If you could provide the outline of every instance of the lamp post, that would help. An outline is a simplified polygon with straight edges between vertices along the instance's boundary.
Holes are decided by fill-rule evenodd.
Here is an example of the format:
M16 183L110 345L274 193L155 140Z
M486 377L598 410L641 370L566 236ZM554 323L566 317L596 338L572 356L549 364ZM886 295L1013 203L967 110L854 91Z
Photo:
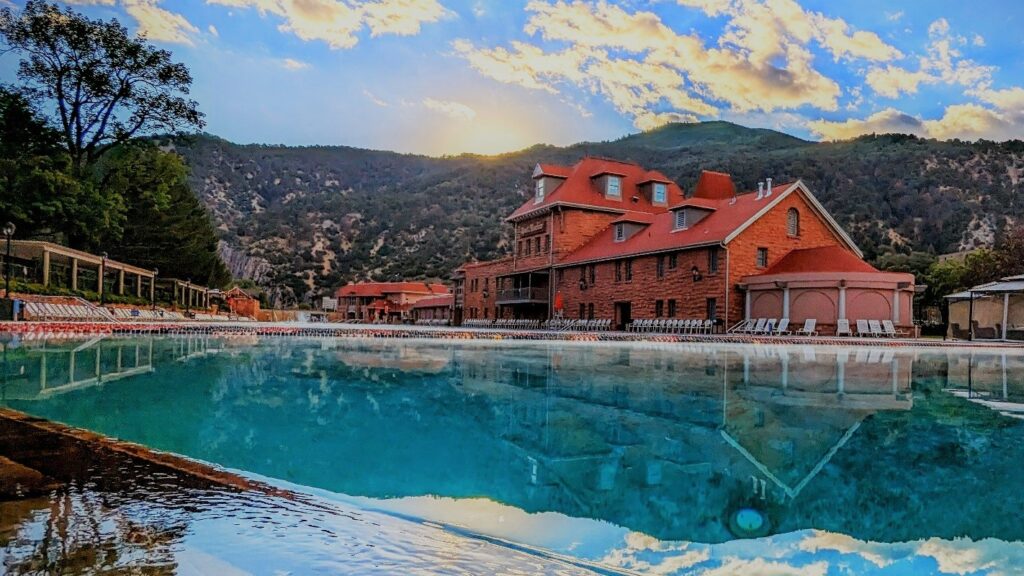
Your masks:
M105 277L108 258L108 253L104 251L101 256L101 267L99 271L99 280L100 302L101 307L105 305L105 295L106 291L105 286Z
M4 226L2 231L6 239L6 251L4 272L5 288L5 299L10 299L10 293L9 289L10 285L11 265L11 244L12 238L16 230L15 224L11 222L7 222Z
M151 293L151 309L155 311L156 288L156 284L157 278L159 274L159 269L154 266L153 272L153 276L151 282L153 283Z

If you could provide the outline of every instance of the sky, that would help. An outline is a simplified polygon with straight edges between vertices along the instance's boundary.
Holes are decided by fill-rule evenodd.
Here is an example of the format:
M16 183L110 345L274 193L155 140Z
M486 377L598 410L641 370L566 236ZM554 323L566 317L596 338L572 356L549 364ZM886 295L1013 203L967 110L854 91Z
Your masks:
M542 143L558 145L612 139L674 121L728 120L752 127L772 128L812 140L844 139L871 132L903 132L937 139L1024 139L1024 33L1024 2L1019 0L837 1L811 0L271 0L63 0L93 18L116 18L190 67L194 77L192 94L206 115L207 131L235 142L301 145L341 145L427 154L500 153ZM0 80L14 81L14 56L0 57ZM25 0L0 0L0 5L23 6Z

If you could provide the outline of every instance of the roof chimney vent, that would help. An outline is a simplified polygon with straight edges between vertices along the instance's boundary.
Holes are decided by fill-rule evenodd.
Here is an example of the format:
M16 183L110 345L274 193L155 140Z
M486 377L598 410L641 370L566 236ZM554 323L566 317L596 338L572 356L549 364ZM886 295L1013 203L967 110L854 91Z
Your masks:
M755 200L759 200L763 199L764 195L764 182L763 182L758 181L758 192Z
M766 185L765 198L771 196L772 192L772 178L767 178L766 181Z

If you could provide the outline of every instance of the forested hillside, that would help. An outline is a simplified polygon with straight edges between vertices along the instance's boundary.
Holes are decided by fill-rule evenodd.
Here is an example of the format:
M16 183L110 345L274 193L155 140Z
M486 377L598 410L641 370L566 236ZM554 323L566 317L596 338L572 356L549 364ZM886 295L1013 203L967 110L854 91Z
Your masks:
M233 273L282 290L299 301L321 294L343 282L360 279L443 278L465 259L495 257L505 252L510 231L501 221L532 192L530 174L535 162L571 163L588 154L635 161L662 171L691 191L701 168L731 172L741 190L751 190L765 177L784 182L802 178L872 259L884 260L894 253L942 253L991 244L998 234L1020 218L1024 170L1024 143L936 141L896 135L868 136L839 143L812 143L770 130L755 130L724 122L678 124L608 142L580 144L563 148L540 146L496 157L433 158L341 147L240 146L207 135L165 143L183 155L191 168L192 185L214 215L222 238L222 253Z

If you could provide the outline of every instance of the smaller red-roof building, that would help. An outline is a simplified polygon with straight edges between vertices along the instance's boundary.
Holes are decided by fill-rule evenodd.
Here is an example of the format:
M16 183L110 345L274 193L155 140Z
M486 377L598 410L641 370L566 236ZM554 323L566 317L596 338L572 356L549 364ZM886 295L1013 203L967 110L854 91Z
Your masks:
M354 321L402 321L411 319L412 306L418 301L434 297L451 295L448 288L445 284L414 281L402 281L400 282L365 282L348 284L338 289L334 294L338 299L339 310L345 314L346 319Z

